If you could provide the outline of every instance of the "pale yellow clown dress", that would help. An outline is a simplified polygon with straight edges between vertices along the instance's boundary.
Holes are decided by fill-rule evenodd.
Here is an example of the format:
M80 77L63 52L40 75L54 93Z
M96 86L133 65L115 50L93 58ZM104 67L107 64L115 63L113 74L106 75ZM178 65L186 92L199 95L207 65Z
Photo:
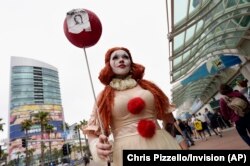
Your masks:
M136 85L130 89L124 88L126 90L115 90L114 107L112 111L111 119L112 119L110 126L114 141L113 146L113 161L112 165L117 166L122 166L122 154L123 149L151 149L155 150L162 149L181 149L176 140L165 130L160 127L157 121L155 108L154 101L154 97L150 91L143 89L138 85ZM155 134L150 138L144 138L138 133L137 128L138 122L142 119L149 119L155 122L157 128ZM128 102L135 97L139 97L144 100L145 104L144 110L137 114L132 114L128 111L127 106ZM100 128L98 125L96 113L97 112L93 111L87 127L83 130L86 132L93 132L97 134L100 133Z

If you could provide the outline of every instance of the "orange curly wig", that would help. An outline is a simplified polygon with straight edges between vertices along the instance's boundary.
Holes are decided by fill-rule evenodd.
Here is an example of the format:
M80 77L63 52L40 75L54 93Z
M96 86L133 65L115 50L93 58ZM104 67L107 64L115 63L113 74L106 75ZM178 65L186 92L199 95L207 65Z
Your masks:
M98 78L105 86L104 90L102 92L99 97L100 97L97 103L99 109L99 113L101 120L102 121L104 130L106 135L110 134L109 127L111 120L111 111L113 110L114 100L114 89L109 86L110 81L116 76L113 72L109 62L110 62L110 58L112 53L117 50L123 50L127 52L130 58L131 62L131 69L130 74L137 82L142 88L148 90L153 94L155 101L155 105L157 113L157 118L164 121L173 122L173 118L172 113L167 114L163 113L171 107L171 106L174 107L170 103L168 98L160 88L153 83L149 81L143 79L143 78L145 67L139 64L133 63L132 57L130 52L127 48L121 47L115 47L108 50L105 55L105 66L101 71Z

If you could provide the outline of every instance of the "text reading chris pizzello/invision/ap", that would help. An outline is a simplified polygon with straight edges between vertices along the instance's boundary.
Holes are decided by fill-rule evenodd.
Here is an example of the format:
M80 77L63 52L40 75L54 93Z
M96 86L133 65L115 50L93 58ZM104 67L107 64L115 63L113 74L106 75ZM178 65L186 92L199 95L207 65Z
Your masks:
M246 150L123 150L123 166L141 166L139 165L148 166L152 166L152 164L155 166L159 166L167 164L169 166L174 165L174 166L178 165L192 166L196 163L205 166L215 165L220 164L220 166L227 165L238 165L236 166L245 165L250 165L248 160L250 160L250 152Z

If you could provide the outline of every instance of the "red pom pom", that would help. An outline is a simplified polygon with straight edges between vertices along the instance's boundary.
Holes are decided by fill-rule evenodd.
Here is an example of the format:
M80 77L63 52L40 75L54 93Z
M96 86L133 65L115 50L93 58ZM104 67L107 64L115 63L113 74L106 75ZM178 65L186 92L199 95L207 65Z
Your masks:
M139 114L145 107L145 103L143 99L139 97L138 97L131 99L128 103L127 108L130 113L135 114Z
M144 119L145 120L140 120L138 124L137 129L139 133L142 137L149 138L153 137L153 134L154 136L156 130L156 126L154 122L152 120L148 120Z

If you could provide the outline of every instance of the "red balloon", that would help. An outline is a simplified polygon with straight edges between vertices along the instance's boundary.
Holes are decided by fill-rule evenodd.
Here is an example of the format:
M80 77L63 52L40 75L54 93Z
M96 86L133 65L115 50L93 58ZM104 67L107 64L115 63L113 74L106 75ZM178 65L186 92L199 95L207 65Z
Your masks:
M69 12L68 11L67 16L64 21L64 32L68 40L74 45L80 48L85 48L90 47L96 44L99 40L101 36L102 32L102 26L100 21L98 17L91 11L84 9L76 9Z

